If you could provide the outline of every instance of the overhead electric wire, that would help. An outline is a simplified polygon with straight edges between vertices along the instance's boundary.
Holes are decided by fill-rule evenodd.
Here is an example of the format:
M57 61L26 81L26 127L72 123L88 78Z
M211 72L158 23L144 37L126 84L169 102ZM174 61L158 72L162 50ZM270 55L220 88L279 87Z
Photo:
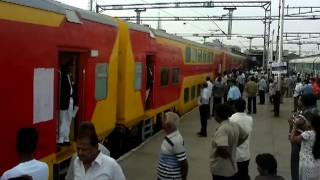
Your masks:
M197 29L203 31L207 31L191 23L187 22L184 22L192 26ZM169 15L169 16L176 17L176 15L170 13L164 10L160 9L159 10L161 11ZM145 3L150 3L144 0L139 0Z

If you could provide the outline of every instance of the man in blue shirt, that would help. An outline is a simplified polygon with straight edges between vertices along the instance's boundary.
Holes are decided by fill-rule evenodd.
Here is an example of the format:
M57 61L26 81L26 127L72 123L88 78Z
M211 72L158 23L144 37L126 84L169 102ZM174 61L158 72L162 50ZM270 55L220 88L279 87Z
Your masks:
M239 89L236 85L236 81L233 79L232 81L231 79L231 84L230 88L228 92L227 98L228 102L232 105L234 101L235 101L241 98L241 94Z

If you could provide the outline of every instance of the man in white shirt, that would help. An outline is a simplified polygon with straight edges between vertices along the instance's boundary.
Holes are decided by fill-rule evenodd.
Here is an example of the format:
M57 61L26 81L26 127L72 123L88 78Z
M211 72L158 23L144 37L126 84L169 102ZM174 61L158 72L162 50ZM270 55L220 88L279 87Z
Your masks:
M33 128L23 128L18 131L16 139L16 146L19 156L20 162L18 165L7 171L2 175L1 180L7 180L11 178L19 177L24 175L31 176L33 180L48 180L48 167L46 163L37 160L33 158L33 155L36 149L38 138L38 132Z
M209 102L208 106L209 104L208 119L210 118L210 108L211 110L210 106L213 99L212 96L213 87L213 83L212 83L210 78L209 75L206 79L206 81L208 85L208 92L209 98Z
M210 110L209 102L210 98L209 94L208 85L207 83L203 83L201 92L199 110L200 112L201 128L200 132L196 133L201 137L207 137L207 124L208 114Z
M65 180L74 180L74 162L77 157L78 156L74 155L71 160L69 165L67 173L65 177ZM110 156L110 152L103 144L99 143L98 144L98 150L104 154L108 156Z
M253 121L252 117L248 115L244 112L246 107L246 102L242 99L240 99L236 101L234 105L237 112L235 113L229 118L230 122L233 122L237 124L248 134L248 138L246 139L244 143L237 147L237 151L236 155L238 171L236 174L237 179L246 180L250 180L250 175L249 177L248 169L250 158L250 150L249 146L250 142L250 136L252 129L253 125Z
M98 138L96 134L95 128L93 124L89 122L83 122L79 127L78 135L77 140L77 152L78 156L75 160L73 166L74 164L74 180L125 180L125 177L119 164L112 158L106 155L99 151L98 146Z
M297 78L297 82L294 90L294 96L293 94L294 100L294 108L293 112L297 112L298 104L298 100L302 93L303 89L303 84L301 82L301 78Z

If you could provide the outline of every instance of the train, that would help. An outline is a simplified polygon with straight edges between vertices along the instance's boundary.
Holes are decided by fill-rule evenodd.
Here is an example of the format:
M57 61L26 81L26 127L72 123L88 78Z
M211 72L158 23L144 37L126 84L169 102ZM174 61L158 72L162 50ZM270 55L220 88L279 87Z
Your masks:
M90 121L95 125L98 136L102 143L108 147L112 156L117 157L124 151L140 143L161 128L161 123L165 112L174 111L182 115L197 106L197 98L200 93L200 86L208 75L212 79L219 73L236 69L244 69L248 59L245 55L219 49L178 37L160 30L119 20L106 15L98 14L50 0L36 0L28 1L4 0L0 3L0 35L1 43L0 64L2 69L0 75L2 84L0 91L2 105L1 112L2 125L0 132L0 136L3 146L0 150L0 174L12 167L19 162L15 148L15 137L18 129L25 127L35 127L39 134L39 141L35 157L47 163L49 167L49 179L60 179L68 166L68 161L76 152L75 139L78 125L84 121ZM71 146L57 146L57 131L59 124L59 98L61 94L61 69L67 65L73 79L73 98L78 110L72 122L70 135L71 141Z
M289 70L292 71L307 74L313 74L314 76L318 76L320 73L320 57L319 55L316 55L312 56L295 59L293 59L289 61Z

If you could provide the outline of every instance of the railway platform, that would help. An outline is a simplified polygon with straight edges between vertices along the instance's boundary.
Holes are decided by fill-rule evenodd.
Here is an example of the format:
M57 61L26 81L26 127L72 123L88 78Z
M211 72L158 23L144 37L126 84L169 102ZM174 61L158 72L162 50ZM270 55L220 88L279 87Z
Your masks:
M257 104L257 114L253 114L254 123L253 128L250 147L251 151L251 158L249 168L250 175L252 180L258 174L255 159L256 155L260 153L270 153L274 155L278 162L278 174L289 180L290 178L290 144L287 138L288 132L288 127L287 120L291 113L293 106L293 98L284 98L284 102L280 106L280 117L274 117L272 112L273 106L267 101L265 105L261 105ZM199 111L197 107L182 117L180 125L180 131L184 139L189 163L189 168L188 179L195 180L197 179L206 180L212 179L209 168L209 149L213 134L218 125L214 118L208 119L208 137L205 138L197 136L196 132L198 132L200 128ZM160 148L163 138L165 135L163 131L161 131L147 140L141 145L120 158L118 159L128 180L149 180L156 179L156 171Z

